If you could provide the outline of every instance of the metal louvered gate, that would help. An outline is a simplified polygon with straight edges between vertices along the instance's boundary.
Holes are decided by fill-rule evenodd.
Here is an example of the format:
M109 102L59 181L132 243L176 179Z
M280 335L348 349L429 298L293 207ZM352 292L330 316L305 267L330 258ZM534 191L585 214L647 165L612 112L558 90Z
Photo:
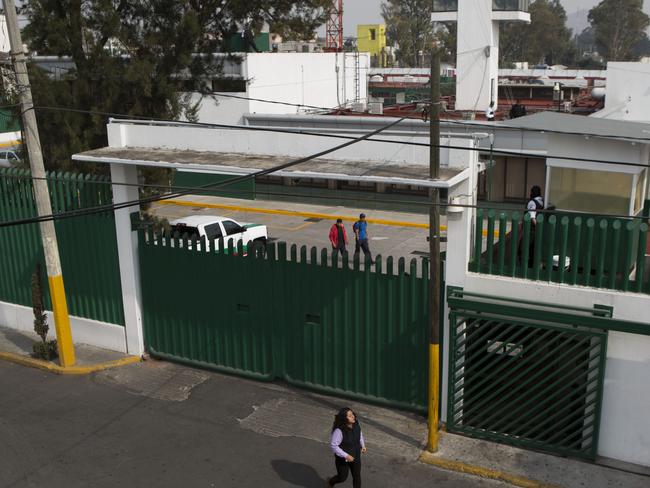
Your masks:
M597 452L607 340L607 331L588 327L589 317L611 317L611 310L601 308L585 309L563 306L559 312L526 301L527 308L498 303L502 298L487 299L483 296L451 289L450 294L450 346L447 430L462 434L564 455L593 459Z

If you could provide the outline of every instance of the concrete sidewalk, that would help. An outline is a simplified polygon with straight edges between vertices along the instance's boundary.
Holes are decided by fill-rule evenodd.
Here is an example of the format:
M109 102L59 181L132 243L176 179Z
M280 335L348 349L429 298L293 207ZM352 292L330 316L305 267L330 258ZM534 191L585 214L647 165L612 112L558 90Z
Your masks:
M75 366L64 368L60 367L57 360L49 361L36 359L31 356L33 343L41 341L39 336L33 332L18 331L0 325L0 359L61 374L86 374L106 369L125 365L140 361L142 358L83 344L74 344L75 350L76 362ZM48 339L54 338L53 330L49 332Z
M614 460L598 459L597 464L523 449L487 441L444 432L441 436L439 450L436 454L423 453L419 460L426 463L443 468L507 482L515 486L535 488L557 487L568 488L642 488L650 486L650 468L618 462Z

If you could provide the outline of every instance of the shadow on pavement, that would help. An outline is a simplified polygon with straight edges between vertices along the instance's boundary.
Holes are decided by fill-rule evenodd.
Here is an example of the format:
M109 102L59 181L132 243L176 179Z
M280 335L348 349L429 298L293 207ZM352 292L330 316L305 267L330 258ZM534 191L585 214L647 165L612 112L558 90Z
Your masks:
M271 465L280 478L284 481L293 485L308 488L320 488L325 485L325 480L318 474L314 468L308 465L285 460L272 460Z

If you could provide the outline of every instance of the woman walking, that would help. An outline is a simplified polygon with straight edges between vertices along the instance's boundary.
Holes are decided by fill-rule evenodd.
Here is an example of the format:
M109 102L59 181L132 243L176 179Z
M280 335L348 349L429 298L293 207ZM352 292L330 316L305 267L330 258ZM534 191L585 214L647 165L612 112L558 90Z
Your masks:
M335 417L332 429L330 446L335 456L335 463L337 475L327 480L326 486L331 487L339 483L343 483L347 479L349 471L352 471L353 485L354 488L361 488L361 453L365 453L366 449L363 435L355 414L350 408L345 407L340 410Z

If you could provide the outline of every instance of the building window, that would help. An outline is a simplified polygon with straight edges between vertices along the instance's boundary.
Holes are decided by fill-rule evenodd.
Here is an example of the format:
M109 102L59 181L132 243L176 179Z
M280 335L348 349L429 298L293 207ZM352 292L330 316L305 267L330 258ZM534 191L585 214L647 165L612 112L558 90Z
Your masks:
M225 78L221 79L212 79L212 92L237 92L239 93L246 92L246 80L236 79L232 79Z
M634 215L638 214L643 207L645 198L644 190L646 186L646 180L647 170L644 169L638 176L635 190L635 194Z
M370 40L374 41L375 39L376 41L376 33L375 29L370 29Z
M433 0L433 12L441 12L458 11L458 0Z
M629 215L630 199L632 192L633 175L629 174L591 170L583 170L568 168L550 167L550 173L548 205L553 205L559 210L575 211L602 214Z

